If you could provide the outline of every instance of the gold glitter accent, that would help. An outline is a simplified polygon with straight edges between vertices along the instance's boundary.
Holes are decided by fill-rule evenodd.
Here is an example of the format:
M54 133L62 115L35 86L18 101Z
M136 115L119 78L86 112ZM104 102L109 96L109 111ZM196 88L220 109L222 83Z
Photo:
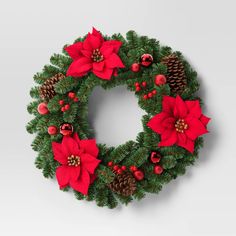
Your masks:
M176 131L180 133L184 133L185 130L188 129L188 125L185 121L184 119L178 119L175 124Z
M101 53L99 49L94 49L92 53L91 58L94 62L100 62L104 60L104 57Z
M69 156L67 160L68 166L75 166L76 167L80 165L80 157L78 156L72 155L70 156Z

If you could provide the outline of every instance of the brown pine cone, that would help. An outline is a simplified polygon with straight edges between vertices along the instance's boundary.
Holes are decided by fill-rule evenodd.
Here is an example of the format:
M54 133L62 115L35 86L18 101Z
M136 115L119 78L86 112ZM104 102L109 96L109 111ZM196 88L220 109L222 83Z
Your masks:
M46 80L40 88L39 91L40 96L43 100L47 101L53 98L56 94L56 93L54 89L54 85L59 81L64 78L66 77L61 73L59 73L50 78Z
M130 196L135 193L136 187L136 181L132 174L130 172L126 171L120 174L117 174L113 181L109 184L110 189L114 192L120 195L125 196Z
M176 54L171 54L171 55L164 57L161 61L161 63L167 66L167 82L169 85L172 93L181 95L185 88L187 84L187 82L183 64Z

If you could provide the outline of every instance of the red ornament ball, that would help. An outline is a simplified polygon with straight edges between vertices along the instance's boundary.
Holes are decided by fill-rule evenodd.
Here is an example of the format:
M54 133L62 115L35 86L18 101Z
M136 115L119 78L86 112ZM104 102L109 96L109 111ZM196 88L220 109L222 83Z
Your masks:
M154 168L154 173L158 175L160 175L163 171L163 169L160 165L156 165Z
M62 123L64 124L60 125L60 134L62 134L64 136L68 136L72 134L73 132L73 126L71 124L67 123Z
M59 104L62 105L64 105L64 100L59 100Z
M166 79L165 75L159 74L160 75L156 75L155 78L155 84L158 86L165 84L166 84Z
M68 95L69 98L74 99L76 95L75 94L74 92L69 92Z
M109 162L108 163L109 168L110 167L113 166L113 162L111 161Z
M49 135L53 135L57 134L57 127L55 126L49 126L48 129L48 133Z
M135 166L130 166L130 171L133 172L137 170L137 167Z
M65 110L66 111L70 109L70 105L68 104L67 104L64 106Z
M74 102L78 102L79 100L76 96L73 100Z
M136 170L133 174L136 180L137 179L139 181L143 180L144 176L144 173L140 170Z
M38 113L42 115L45 115L49 113L49 111L47 107L47 104L45 103L40 103L37 108Z
M140 62L142 66L146 67L150 66L153 62L153 58L151 54L143 54L140 59Z
M133 63L131 66L131 70L134 72L136 72L140 71L140 64L138 63Z
M144 100L148 99L148 95L145 94L143 97L143 99L146 99Z
M121 166L121 168L124 172L126 170L126 166Z
M150 99L153 95L153 93L151 91L149 94L148 92L148 96Z
M118 169L117 172L117 174L122 174L123 170L122 169Z
M142 84L143 87L146 87L147 86L147 82L145 81L143 81Z
M155 91L154 89L152 92L153 95L156 95L157 93L156 89Z
M138 92L142 89L141 88L137 86L135 90L137 92Z
M160 162L161 158L162 157L160 153L153 151L150 156L150 161L155 164Z
M114 165L113 169L114 171L118 171L119 167L118 165Z

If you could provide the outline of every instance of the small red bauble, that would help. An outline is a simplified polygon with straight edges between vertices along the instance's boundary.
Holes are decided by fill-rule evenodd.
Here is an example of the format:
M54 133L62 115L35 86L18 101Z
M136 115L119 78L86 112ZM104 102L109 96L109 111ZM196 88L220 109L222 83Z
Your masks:
M139 92L141 89L141 88L137 86L135 90L137 91L135 92Z
M158 175L159 175L163 172L163 168L161 166L157 165L154 167L154 173Z
M151 54L143 54L140 59L140 62L142 66L146 67L150 66L153 62L153 58Z
M145 99L148 99L148 95L144 95L143 98L143 99L147 100Z
M75 97L75 93L73 92L69 92L68 95L69 98L74 99Z
M62 134L64 136L68 136L72 134L73 132L73 126L71 124L67 123L63 123L60 127L60 134Z
M73 100L74 102L78 102L79 100L76 96Z
M64 106L65 110L69 110L70 109L70 105L68 104L67 104Z
M156 95L157 93L156 89L155 91L154 89L152 92L153 95Z
M150 157L150 161L155 164L160 162L162 156L161 155L161 154L154 151L154 152L151 153Z
M136 170L133 174L136 180L137 179L139 181L143 180L144 176L144 173L140 170Z
M136 82L135 85L137 87L139 87L140 86L138 82Z
M47 109L47 104L45 103L40 103L37 108L38 113L42 115L48 114L49 112L48 107Z
M59 104L62 105L64 105L64 100L59 100Z
M64 112L66 111L64 106L63 108L62 106L61 111Z
M48 129L48 133L49 135L53 135L57 134L57 127L55 126L49 126Z
M149 94L148 92L148 96L150 99L153 95L151 91Z
M131 70L134 72L136 72L140 71L140 64L138 63L133 63L131 66Z
M124 171L122 169L118 169L117 172L117 174L120 174Z
M119 167L118 165L114 165L113 169L114 171L118 171Z
M113 166L113 162L111 161L109 162L108 163L109 168L110 167Z
M126 166L121 166L121 168L124 172L126 170Z
M145 80L143 83L142 81L142 86L145 87L147 86L147 82Z
M130 166L130 171L133 172L137 170L137 167L135 166Z
M159 86L160 85L166 84L166 79L165 75L159 74L160 75L156 75L155 78L155 84Z

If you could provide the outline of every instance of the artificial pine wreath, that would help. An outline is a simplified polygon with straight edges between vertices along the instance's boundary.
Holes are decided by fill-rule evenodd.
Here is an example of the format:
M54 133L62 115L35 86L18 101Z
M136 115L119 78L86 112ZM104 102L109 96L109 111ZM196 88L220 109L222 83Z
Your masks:
M56 178L60 188L65 191L72 189L77 199L95 200L98 206L117 207L118 201L127 204L134 199L140 199L144 197L146 192L153 193L158 193L166 183L185 173L186 167L194 163L203 144L203 137L198 137L208 132L206 126L210 119L202 114L200 99L195 94L199 87L197 79L197 74L179 52L173 52L170 47L160 46L158 41L144 36L139 36L133 31L128 32L125 39L122 35L104 36L94 28L92 32L83 37L78 38L72 45L64 47L62 54L54 54L50 60L51 64L44 67L42 72L35 74L34 79L38 85L30 90L30 95L34 100L29 104L28 111L35 116L27 125L27 132L37 134L31 146L38 154L35 162L37 167L42 170L45 177ZM88 99L95 86L101 86L106 90L120 85L124 85L136 94L139 106L147 113L142 117L143 131L138 134L136 140L129 141L116 147L109 147L105 144L98 144L93 137L93 132L88 122Z

